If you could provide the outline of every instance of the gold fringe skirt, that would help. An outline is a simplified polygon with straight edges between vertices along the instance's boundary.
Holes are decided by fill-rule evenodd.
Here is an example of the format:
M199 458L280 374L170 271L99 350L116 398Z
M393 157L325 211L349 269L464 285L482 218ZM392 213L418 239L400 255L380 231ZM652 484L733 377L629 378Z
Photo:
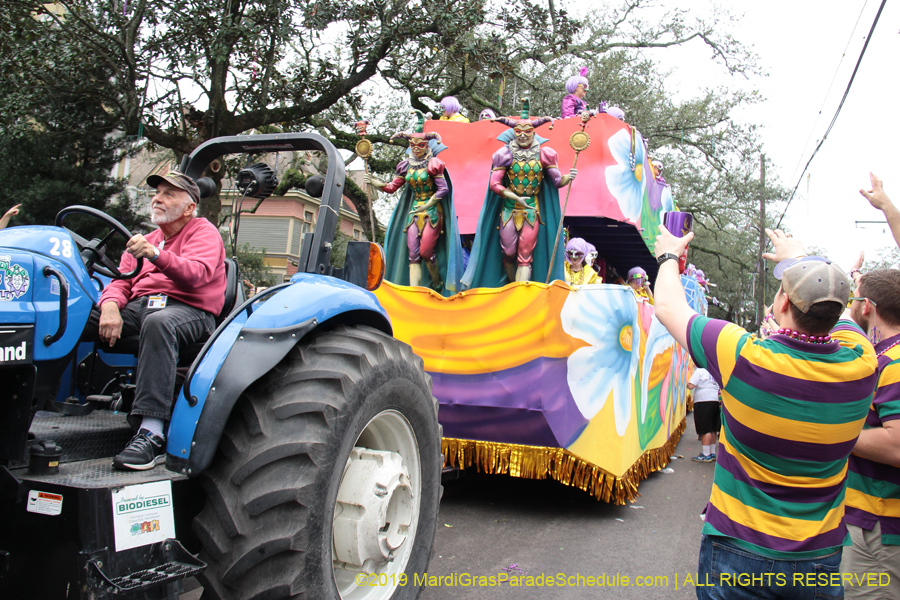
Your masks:
M475 466L479 472L490 474L507 474L514 477L533 479L551 478L565 485L576 487L590 494L599 500L622 505L639 497L638 484L652 473L666 467L686 426L687 420L683 419L664 445L659 448L648 450L621 476L616 476L574 455L566 449L451 438L442 438L441 448L445 458L445 466L464 468Z

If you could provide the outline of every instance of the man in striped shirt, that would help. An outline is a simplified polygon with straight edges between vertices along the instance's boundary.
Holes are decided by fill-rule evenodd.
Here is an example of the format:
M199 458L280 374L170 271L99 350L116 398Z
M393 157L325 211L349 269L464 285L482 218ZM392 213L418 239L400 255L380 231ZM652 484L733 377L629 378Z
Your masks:
M850 282L838 266L818 257L807 257L803 245L779 231L767 231L775 246L775 277L783 281L774 298L773 312L780 331L763 341L733 324L696 315L685 302L676 261L693 235L675 238L662 227L655 246L660 267L656 282L656 315L676 340L689 351L698 366L708 369L723 390L722 430L712 492L702 532L698 579L708 586L697 586L698 599L789 598L842 598L844 586L839 573L842 546L850 542L843 520L848 457L863 425L877 379L875 352L861 330L851 321L838 321L850 297Z
M853 544L843 552L841 571L856 575L845 587L845 597L855 599L900 599L900 466L900 443L900 382L900 271L893 269L877 269L860 277L857 297L850 308L854 319L866 331L876 327L882 340L875 345L879 368L879 380L866 422L850 458L845 517ZM869 585L869 574L873 575L879 585Z

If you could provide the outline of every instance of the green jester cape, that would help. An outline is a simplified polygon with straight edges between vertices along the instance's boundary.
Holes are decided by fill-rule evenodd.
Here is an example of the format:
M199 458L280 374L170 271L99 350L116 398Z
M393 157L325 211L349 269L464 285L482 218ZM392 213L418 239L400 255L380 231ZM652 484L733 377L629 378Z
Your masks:
M439 269L443 282L442 294L448 297L461 291L460 281L463 271L463 260L457 219L452 201L453 189L449 173L445 170L444 175L448 188L448 194L439 201L443 212L443 231L437 244L436 255ZM409 285L409 254L407 244L407 233L405 229L408 215L413 203L413 194L410 185L404 185L400 199L390 218L385 235L385 252L386 258L385 279L397 285ZM436 140L429 140L429 145L435 157L447 147ZM431 275L423 265L421 286L432 288Z

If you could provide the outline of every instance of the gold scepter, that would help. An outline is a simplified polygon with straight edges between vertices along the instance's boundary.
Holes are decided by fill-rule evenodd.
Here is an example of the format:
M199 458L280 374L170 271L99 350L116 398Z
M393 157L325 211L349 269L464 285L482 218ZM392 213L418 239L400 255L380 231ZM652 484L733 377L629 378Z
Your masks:
M592 116L589 112L584 112L581 117L582 121L581 126L581 131L574 132L570 137L569 144L575 152L575 157L572 168L577 168L577 163L580 152L586 149L590 144L590 137L584 130ZM550 261L546 283L550 284L550 281L561 234L563 227L565 214L572 186L572 182L570 180L562 212Z
M363 120L356 123L357 134L362 138L355 144L355 151L358 156L363 159L364 163L365 174L369 176L368 160L372 152L372 142L365 138L367 125L369 124L369 120ZM371 238L372 242L376 242L375 219L371 197L371 185L367 183L365 188L370 219L372 237Z

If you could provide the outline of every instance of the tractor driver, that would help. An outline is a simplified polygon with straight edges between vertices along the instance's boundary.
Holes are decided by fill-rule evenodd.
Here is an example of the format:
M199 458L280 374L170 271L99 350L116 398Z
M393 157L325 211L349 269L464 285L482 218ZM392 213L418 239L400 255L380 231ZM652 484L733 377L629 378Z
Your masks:
M216 227L204 218L195 217L195 212L200 194L195 181L180 172L172 171L164 176L149 176L146 183L157 189L150 206L152 223L160 227L146 236L137 233L129 240L118 267L121 272L133 271L138 258L146 258L139 274L133 279L112 281L102 292L98 308L93 309L87 330L87 339L104 342L113 347L122 336L140 335L137 366L135 399L130 415L141 419L139 430L127 446L113 461L114 468L124 470L144 470L153 468L165 453L165 422L169 419L173 400L179 348L201 341L215 330L215 316L223 309L226 284L223 241Z

